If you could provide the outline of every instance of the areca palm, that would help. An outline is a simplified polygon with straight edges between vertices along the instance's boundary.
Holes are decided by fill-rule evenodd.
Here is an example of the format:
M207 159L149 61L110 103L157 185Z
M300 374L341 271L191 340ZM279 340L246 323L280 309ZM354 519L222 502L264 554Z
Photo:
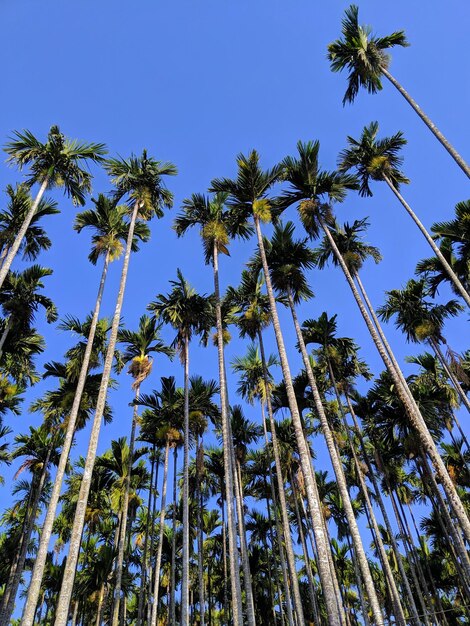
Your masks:
M267 258L270 269L273 285L280 295L287 296L288 301L296 332L298 342L314 400L316 411L319 418L343 503L355 550L371 606L375 621L380 622L382 617L379 601L375 593L373 582L364 548L352 505L344 471L336 446L307 350L297 315L296 306L302 299L307 299L313 295L308 285L305 275L305 271L313 266L315 256L313 252L307 245L307 239L294 240L294 225L289 222L285 226L277 225L267 251ZM404 626L404 615L400 622Z
M381 139L377 139L379 127L378 122L373 122L368 126L364 127L359 141L348 135L348 147L339 154L339 170L345 172L355 168L359 176L360 184L359 195L364 196L372 196L370 181L385 181L390 189L400 202L417 226L441 263L455 287L470 307L470 296L423 224L401 194L399 190L400 185L409 182L400 169L403 159L400 155L400 150L407 143L400 131L392 136Z
M429 455L435 468L436 473L444 488L449 502L466 536L470 542L470 523L460 498L450 478L418 407L408 387L400 368L387 344L381 343L384 336L382 330L378 336L379 325L375 328L370 316L361 299L348 266L341 254L332 232L325 222L325 212L331 213L330 208L319 205L319 198L311 195L314 189L312 182L318 175L318 151L304 150L299 153L299 159L290 158L284 161L285 165L285 177L291 184L292 189L289 195L285 194L280 200L287 204L292 201L302 201L299 208L304 222L308 227L311 235L316 237L320 225L328 241L335 258L341 267L377 349L395 384L398 395L405 407L410 420L417 432L424 448Z
M107 151L104 144L90 143L81 143L76 140L69 140L60 131L59 126L51 126L46 143L41 143L28 129L21 132L15 131L11 140L6 145L4 149L8 155L8 162L15 163L21 171L25 166L29 166L28 185L39 184L40 188L35 198L26 214L0 270L0 288L2 285L46 190L55 187L63 187L67 196L71 198L75 204L81 205L85 204L85 196L91 189L92 174L82 166L89 161L101 163Z
M184 449L183 472L183 566L181 607L181 618L183 626L188 626L189 622L189 473L189 438L190 434L189 423L189 345L193 335L198 334L206 338L212 323L213 310L212 303L206 296L200 295L189 285L178 268L177 273L177 280L170 281L172 289L169 295L158 294L155 301L150 304L148 308L153 311L157 318L171 325L177 333L173 343L179 353L184 366Z
M342 103L353 102L361 87L366 88L368 92L374 94L382 89L382 77L385 76L401 94L466 174L470 178L470 167L403 87L389 71L390 57L386 51L396 46L407 47L408 43L404 31L397 31L383 37L378 37L372 34L371 26L360 25L358 19L358 8L355 4L349 6L342 21L342 32L343 38L328 44L328 58L331 63L331 71L338 72L345 70L349 70L348 86Z
M109 263L119 258L123 249L123 242L129 239L130 224L125 220L127 206L118 204L100 193L98 198L93 200L94 208L83 211L76 216L74 228L79 232L86 228L92 229L92 247L88 258L94 266L103 256L103 266L93 314L86 330L87 341L83 356L78 364L76 358L71 361L78 365L74 401L70 411L61 455L47 513L45 519L39 547L22 618L25 625L33 625L34 613L39 595L42 576L46 562L48 548L60 493L76 427L76 422L88 371L92 362L93 348L96 343L96 336L100 326L99 317ZM138 241L147 241L149 237L149 229L145 223L137 222L129 243L131 251L138 251ZM79 323L69 319L68 329L83 334Z
M320 516L320 504L316 495L315 482L310 458L304 436L300 416L295 397L287 355L277 312L276 304L267 262L260 222L270 222L277 212L277 208L268 198L268 193L273 185L282 178L283 168L280 164L264 172L260 167L258 153L254 150L247 156L240 154L237 159L238 171L236 180L224 179L215 179L211 184L214 191L228 192L229 196L228 203L238 221L245 222L253 218L260 255L270 303L271 315L289 402L289 406L293 419L303 472L306 484L309 507L315 529L320 558L319 563L320 573L330 622L334 625L339 624L339 614L333 598L332 588L333 584L328 562L328 548ZM297 596L295 603L300 621L303 621L301 601Z
M172 193L165 187L163 177L177 174L174 164L160 162L148 156L144 149L141 157L132 156L128 159L110 159L105 166L116 189L114 196L119 199L126 197L132 207L120 283L103 372L103 376L87 456L87 461L81 488L81 495L78 502L68 557L60 596L57 609L56 626L66 626L75 570L77 562L87 500L98 442L102 414L106 398L123 302L131 251L133 245L135 228L137 220L147 221L154 216L162 217L164 209L172 206Z
M2 264L8 253L31 205L32 201L29 188L26 183L20 183L14 188L8 184L6 188L6 193L9 199L6 209L0 212L0 264ZM56 202L47 198L42 198L30 223L19 249L22 253L23 259L35 260L41 251L50 249L51 241L42 227L38 223L43 217L59 213Z
M212 198L199 194L194 194L183 202L183 212L177 216L175 223L175 230L180 237L191 227L200 227L206 264L211 263L213 267L218 356L221 410L222 432L225 456L225 481L227 509L229 528L229 545L232 593L234 614L234 623L238 624L241 619L241 593L239 583L239 569L236 540L235 517L233 509L234 488L233 483L233 471L231 467L234 463L231 453L232 449L229 428L228 405L228 391L226 387L226 377L224 355L224 343L219 278L219 253L228 254L228 246L231 238L238 236L246 239L252 231L246 221L233 219L233 215L226 207L227 193L218 192Z
M172 357L173 351L163 343L160 337L160 329L155 318L149 318L146 314L140 318L138 331L131 331L124 329L118 332L118 342L125 344L126 348L121 358L124 364L130 363L128 371L133 379L132 387L135 393L135 402L139 397L141 384L149 375L152 369L151 353L162 353ZM129 448L129 466L125 483L122 508L122 517L116 565L116 579L114 591L114 600L112 624L117 626L119 619L119 610L124 557L124 551L127 534L127 527L129 494L132 468L131 461L133 457L138 414L138 404L134 402Z
M6 317L3 332L0 338L0 358L3 351L3 347L9 333L14 327L30 328L36 313L40 307L45 310L46 320L50 323L57 320L57 310L52 300L39 291L45 287L41 279L52 274L52 270L38 265L34 265L21 272L10 272L5 283L0 295L0 304Z

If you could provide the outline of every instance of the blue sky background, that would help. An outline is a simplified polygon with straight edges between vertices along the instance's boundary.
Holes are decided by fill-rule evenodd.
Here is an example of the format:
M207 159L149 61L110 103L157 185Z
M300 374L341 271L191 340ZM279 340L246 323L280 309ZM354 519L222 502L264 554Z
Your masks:
M106 0L81 2L0 0L1 101L0 142L4 143L12 130L27 128L43 140L51 124L58 124L67 136L107 143L111 154L128 155L146 148L151 156L176 163L180 174L167 182L175 197L175 208L161 220L152 223L152 241L132 257L123 313L126 324L132 329L156 293L167 292L178 267L199 292L212 292L212 270L204 265L197 231L178 241L170 227L183 199L194 192L204 192L213 177L236 175L235 155L256 148L267 168L294 151L297 140L320 139L322 167L332 170L348 134L358 138L363 126L378 119L381 137L402 130L407 138L404 169L411 182L403 193L427 226L452 216L455 203L468 197L468 180L391 85L374 97L362 92L353 106L341 105L347 76L330 73L325 46L338 36L346 2L331 2L260 0L138 1ZM394 51L391 70L466 159L470 158L468 113L470 104L468 31L470 8L463 0L382 3L369 0L360 2L360 22L372 24L377 35L404 28L412 47ZM416 262L431 253L417 229L388 190L376 182L371 200L352 195L337 210L340 221L370 216L369 242L380 247L384 258L380 265L366 264L362 276L375 306L382 303L384 291L402 286L413 274ZM75 207L58 192L53 192L63 212L44 223L54 244L50 252L41 256L38 262L55 270L45 290L55 300L61 316L73 314L83 318L93 307L100 270L88 264L89 236L72 231ZM354 337L362 347L362 355L377 374L382 366L339 269L310 273L316 298L302 307L300 319L338 313L339 333ZM107 448L111 439L128 434L130 427L130 379L123 372L118 390L111 393L115 422L101 431L100 452ZM254 249L254 241L231 246L232 257L221 261L221 285L237 284L240 270ZM40 314L37 324L49 347L38 363L61 358L71 339L47 326ZM217 379L216 349L193 347L191 355L191 372ZM20 419L8 415L5 421L18 433L40 423L40 416L27 413L29 402L48 387L42 383L29 392ZM180 364L156 357L152 376L142 387L144 393L159 385L159 376L174 374L181 385ZM469 347L464 315L447 326L447 339L454 350L461 351ZM104 314L112 314L121 264L115 262L105 293ZM400 361L416 350L389 326L388 332ZM0 189L23 178L13 169L0 164ZM0 502L8 504L15 465L6 472L7 484L0 488ZM95 169L94 194L111 189L104 173ZM227 351L228 360L245 352L244 345L234 339ZM287 315L282 318L287 343L294 344L294 334ZM73 456L85 452L87 431L81 433ZM300 369L300 357L291 349L292 373ZM247 409L247 415L258 421L258 409ZM230 381L231 400L235 403L235 381ZM325 456L320 445L318 466ZM468 433L468 415L461 416ZM296 219L292 208L285 217ZM171 329L164 336L171 341Z

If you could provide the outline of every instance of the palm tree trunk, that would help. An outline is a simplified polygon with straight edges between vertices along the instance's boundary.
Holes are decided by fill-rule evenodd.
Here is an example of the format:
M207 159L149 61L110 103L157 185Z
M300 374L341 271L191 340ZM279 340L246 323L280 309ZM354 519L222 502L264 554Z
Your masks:
M419 436L422 446L431 459L437 475L446 493L448 499L456 515L468 541L470 542L470 521L460 498L455 488L423 418L415 402L411 401L411 394L400 378L384 348L362 301L355 285L352 277L332 236L321 215L318 215L319 222L341 267L355 298L364 320L380 355L396 386L398 396L403 404L413 427Z
M243 620L238 549L237 545L234 503L233 470L229 452L230 448L228 395L224 357L224 346L220 294L217 243L213 245L213 264L216 319L219 379L221 411L222 434L224 454L225 498L227 509L227 513L229 548L229 562L232 599L233 621L234 626L242 626Z
M183 481L183 526L182 530L183 534L182 571L181 604L181 626L189 626L189 552L190 548L189 541L189 437L190 433L189 428L189 338L186 333L184 340L184 436Z
M167 482L169 459L170 442L167 440L165 451L164 468L161 501L160 523L159 534L159 541L157 551L155 566L155 575L153 600L150 626L157 626L158 602L159 596L160 576L161 562L164 533L164 525L166 509L166 502Z
M103 603L105 586L104 583L102 583L100 591L98 604L96 613L96 617L95 626L101 626L101 615Z
M262 362L264 382L267 391L266 396L266 401L270 426L272 447L276 470L276 474L281 515L287 560L292 583L292 587L294 603L294 607L299 623L303 625L305 623L295 563L295 559L290 529L290 525L287 506L280 454L272 408L271 396L269 392L269 376L266 363L266 359L263 340L261 330L258 330L258 339L260 347L260 354Z
M259 219L256 215L254 219L260 253L269 300L272 318L281 364L291 414L306 488L306 494L317 546L318 556L318 566L327 614L330 626L340 626L340 615L335 601L335 597L333 580L329 566L329 560L328 556L329 548L325 534L322 517L321 507L314 484L315 480L310 455L305 440L300 415L297 404L288 361L281 330L264 247Z
M466 408L469 413L470 411L470 402L463 389L451 370L440 347L439 342L430 336L428 340L431 345L447 375L457 392Z
M156 473L153 490L153 499L151 521L150 559L154 555L155 532L156 508L157 498L157 491L159 467L159 462L158 458L156 462L157 464ZM147 626L149 626L151 622L151 615L153 606L150 600L152 584L154 580L151 574L155 575L155 570L153 570L150 562L150 571L148 579L148 597L146 613L147 613ZM155 448L154 453L155 455Z
M144 604L147 587L148 553L149 536L152 519L151 509L152 507L152 497L154 476L155 464L155 453L156 447L154 442L152 452L151 461L150 482L147 503L147 518L146 522L144 544L142 558L138 607L138 613L136 626L141 626L143 618ZM153 524L152 526L152 534L153 532Z
M49 176L46 176L43 181L34 201L31 206L19 231L13 243L10 248L3 264L0 269L0 289L2 286L14 259L21 245L23 239L30 225L31 221L35 214L39 204L49 184Z
M385 67L381 67L381 72L393 85L410 105L426 125L452 157L468 177L470 178L470 167L435 125L403 87L388 71Z
M3 265L6 257L7 256L10 249L11 248L7 245L5 245L5 246L2 250L0 257L0 269Z
M24 568L30 541L36 519L37 511L48 473L48 467L52 451L52 442L49 446L45 460L42 468L37 487L34 487L34 497L33 497L24 535L22 539L21 549L16 560L13 565L10 572L8 581L5 589L3 601L2 611L0 615L0 626L8 626L13 612L17 594ZM33 483L30 487L33 488Z
M124 556L127 534L128 512L132 469L135 444L135 437L137 424L138 410L137 404L134 403L129 448L129 452L127 472L124 483L124 490L122 506L122 521L118 547L118 552L115 570L116 574L116 579L114 591L114 601L112 615L112 626L118 626L119 620L120 601L124 560ZM140 385L135 388L135 400L139 398Z
M382 613L371 574L357 523L352 506L344 472L335 444L331 430L327 419L306 348L296 311L291 290L289 289L287 295L299 345L312 392L317 413L320 420L321 426L335 474L338 487L342 500L357 559L362 575L375 622L379 625L383 620ZM402 626L406 626L403 614L403 620L399 620Z
M389 187L405 209L418 227L421 232L432 249L436 257L438 258L452 282L469 307L470 307L470 294L465 289L461 282L441 252L439 248L417 216L391 181L387 175L383 174L383 178Z
M85 385L94 341L109 263L109 251L105 257L98 291L92 318L86 347L70 414L67 421L67 426L61 454L43 527L41 532L41 536L22 617L22 625L27 626L33 626L34 620L34 614L39 596L46 563L48 549L63 481L73 440L82 395Z
M204 503L203 500L203 495L200 483L200 476L198 476L197 487L198 497L197 520L197 538L198 560L198 571L199 593L199 597L200 617L199 626L205 626L205 594L203 573L203 535L202 516ZM202 443L201 443L199 448L202 453L204 451Z
M170 608L170 624L176 624L176 529L177 495L177 448L175 445L174 452L173 477L173 501L172 524L172 538L171 561L171 585Z
M11 329L12 325L12 320L11 316L9 316L0 340L0 358L3 353L3 347L7 337Z
M134 206L128 234L120 283L112 325L103 372L90 439L75 515L70 542L69 552L66 564L56 612L55 626L66 626L76 567L77 565L81 538L97 449L102 417L105 405L120 320L123 302L135 225L140 204L136 199Z

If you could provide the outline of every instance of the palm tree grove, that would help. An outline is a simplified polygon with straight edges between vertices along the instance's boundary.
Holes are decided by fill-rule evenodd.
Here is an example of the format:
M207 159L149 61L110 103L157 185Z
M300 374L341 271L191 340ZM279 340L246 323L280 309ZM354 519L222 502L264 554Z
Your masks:
M268 1L143 3L47 1L6 3L0 8L5 66L0 179L0 626L464 626L470 623L470 219L468 105L468 5L463 2L329 3Z

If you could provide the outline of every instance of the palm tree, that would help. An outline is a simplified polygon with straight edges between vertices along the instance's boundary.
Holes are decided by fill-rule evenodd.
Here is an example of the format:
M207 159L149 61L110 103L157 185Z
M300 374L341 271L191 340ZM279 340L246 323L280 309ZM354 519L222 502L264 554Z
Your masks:
M443 326L446 319L458 315L464 308L455 300L451 300L444 304L436 304L426 299L428 290L424 280L415 281L411 278L402 290L396 289L386 292L387 300L377 311L381 320L388 321L396 315L396 326L406 334L406 340L415 343L425 341L429 343L458 393L466 408L470 413L470 403L465 393L454 374L443 353L440 344L447 345L443 332Z
M211 263L213 268L219 374L222 432L224 453L225 481L229 537L229 560L231 575L233 614L234 624L241 624L241 597L238 553L236 541L235 517L233 509L234 488L233 483L233 471L230 467L235 463L230 454L232 450L229 428L228 405L228 391L226 387L226 377L224 355L224 341L219 280L219 253L229 255L228 246L231 238L236 236L246 239L252 231L246 221L233 220L233 214L225 208L227 193L217 193L211 199L201 194L194 194L183 202L183 212L177 216L174 226L178 236L183 236L191 227L200 226L206 264Z
M446 271L455 287L470 307L470 295L466 290L427 230L399 191L400 184L410 182L400 170L403 159L399 154L400 150L406 143L401 131L389 138L377 139L379 127L378 122L373 122L368 126L364 127L360 139L356 140L349 135L347 139L349 146L339 154L339 168L343 173L353 169L357 171L360 181L359 195L364 196L373 196L369 184L371 180L386 182L388 186L414 221Z
M288 205L296 201L300 202L299 210L303 221L311 236L317 236L320 226L328 241L335 259L340 265L379 353L396 386L398 396L405 407L411 423L418 433L424 449L431 459L437 475L446 493L448 499L468 540L470 541L470 523L461 500L450 478L424 420L391 350L382 343L384 336L382 330L378 336L380 325L377 319L377 329L375 328L356 287L349 268L338 247L332 231L325 222L325 214L331 219L331 207L321 203L317 191L317 182L326 180L326 173L320 173L318 166L318 146L315 151L312 145L299 144L299 159L288 158L284 160L285 170L285 178L291 183L291 190L281 196L280 203ZM338 187L332 187L331 192L325 185L322 195L329 195L331 199L338 199ZM344 197L345 186L339 198Z
M38 265L34 265L21 272L9 272L6 281L0 295L0 304L5 315L3 332L0 338L0 357L1 357L5 340L12 329L21 327L29 329L34 319L35 314L41 306L46 312L46 320L50 323L57 320L57 310L51 299L38 291L44 287L42 281L44 277L52 275L52 270Z
M14 188L8 184L6 188L6 193L9 199L6 209L0 212L0 265L3 263L30 208L32 201L29 190L29 186L25 183L20 183ZM57 202L47 198L42 198L32 219L19 249L22 253L23 259L35 260L41 251L50 249L51 241L42 227L37 224L44 216L58 214Z
M148 377L152 369L153 362L150 357L151 353L162 353L172 357L174 352L163 343L160 337L160 328L157 324L156 319L144 315L140 318L138 331L130 331L124 328L118 332L118 342L125 344L126 348L121 358L123 365L130 362L129 371L133 379L132 389L135 393L129 448L129 465L125 481L122 508L122 517L118 547L118 552L115 570L116 576L112 624L117 626L119 619L119 610L125 546L127 531L128 508L132 466L130 461L133 460L138 413L138 401L142 382Z
M401 94L466 174L470 178L470 167L403 87L389 71L390 57L385 51L396 46L407 47L408 43L404 31L397 31L384 37L378 37L372 34L372 27L359 25L358 18L358 6L352 4L346 11L342 23L342 30L343 38L328 44L328 57L333 72L339 72L345 69L349 70L348 85L342 104L353 102L361 87L366 88L368 92L374 94L382 89L382 76L386 77Z
M213 310L212 303L206 296L200 295L194 290L184 278L179 268L177 274L177 280L170 281L172 289L169 295L158 294L155 301L149 304L148 309L153 311L157 318L171 325L178 332L172 344L176 347L184 366L184 448L183 471L183 547L181 607L181 618L182 626L188 626L189 622L189 473L189 438L190 434L189 423L189 345L193 334L199 334L205 339L211 326Z
M26 215L20 228L0 269L0 287L2 286L6 276L19 249L46 190L55 187L63 187L67 196L71 198L75 204L84 205L85 201L85 196L91 189L91 173L82 167L88 160L97 163L102 162L107 151L104 144L88 143L81 143L76 140L69 140L61 133L58 126L51 126L46 143L41 143L28 129L22 132L14 131L11 141L6 144L4 149L8 155L7 161L16 164L20 170L29 165L30 171L27 182L29 186L39 184L40 188Z
M85 515L86 507L98 442L102 415L105 404L121 313L131 251L134 239L134 232L137 219L148 220L154 215L162 217L164 208L170 208L172 204L172 194L164 187L163 176L177 174L174 164L160 162L148 157L145 149L141 157L132 156L128 159L109 159L105 166L116 188L115 196L118 200L126 195L132 206L132 212L126 244L122 273L110 335L109 343L103 370L103 377L91 434L86 464L71 537L69 552L56 614L56 626L66 626L76 566L78 558L81 537Z
M88 258L94 266L102 256L104 259L103 266L93 314L87 332L87 342L83 357L80 361L73 404L70 410L62 451L45 520L22 618L24 625L32 626L48 551L49 544L63 481L76 427L77 417L95 343L95 337L99 323L99 316L109 263L119 258L123 249L123 243L129 236L130 225L125 221L127 206L118 204L100 193L98 198L93 200L94 208L80 213L76 216L74 228L80 233L85 227L93 229L92 248ZM150 235L147 225L142 222L136 222L131 245L131 251L138 251L138 240L147 241ZM80 332L80 325L72 320L69 329Z
M267 262L261 228L261 221L270 221L273 216L272 209L277 209L267 198L268 191L280 178L283 172L283 167L278 165L264 172L259 165L259 155L254 149L247 157L241 154L237 157L238 171L237 180L223 179L211 181L212 190L218 192L227 192L229 196L228 204L239 222L246 222L251 217L253 218L270 305L272 320L291 412L305 481L309 508L315 531L319 556L319 569L328 616L331 624L336 626L340 620L337 607L334 601L333 584L328 559L328 547L321 518L320 505L317 496L310 455L305 440L299 411L297 405L287 355L277 312L276 304ZM296 608L301 622L303 622L303 613L300 599L296 597Z

